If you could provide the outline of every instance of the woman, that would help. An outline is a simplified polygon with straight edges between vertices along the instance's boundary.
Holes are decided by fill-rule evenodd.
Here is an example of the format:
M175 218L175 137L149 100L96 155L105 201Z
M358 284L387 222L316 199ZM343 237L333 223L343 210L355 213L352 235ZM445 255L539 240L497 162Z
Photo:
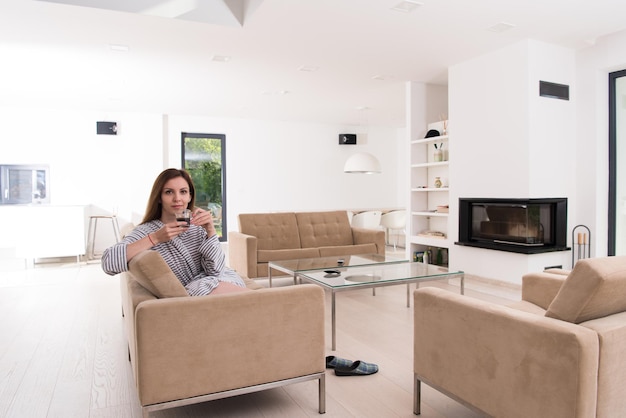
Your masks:
M185 170L169 168L162 172L154 182L143 221L120 242L105 250L101 262L103 270L108 274L113 275L128 270L128 262L140 252L150 249L158 251L191 296L196 296L246 290L244 282L233 270L226 267L224 254L213 224L211 212L194 207L195 197L195 189L191 178ZM184 209L190 209L192 213L191 224L176 220L176 213Z

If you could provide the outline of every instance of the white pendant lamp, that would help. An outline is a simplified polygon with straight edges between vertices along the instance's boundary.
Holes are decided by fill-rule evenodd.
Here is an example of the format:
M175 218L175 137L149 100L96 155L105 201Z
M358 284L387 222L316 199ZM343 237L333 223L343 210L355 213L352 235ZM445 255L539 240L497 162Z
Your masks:
M345 173L373 174L377 174L381 173L381 167L380 163L376 157L371 154L365 152L361 152L354 155L349 158L346 162L344 168Z

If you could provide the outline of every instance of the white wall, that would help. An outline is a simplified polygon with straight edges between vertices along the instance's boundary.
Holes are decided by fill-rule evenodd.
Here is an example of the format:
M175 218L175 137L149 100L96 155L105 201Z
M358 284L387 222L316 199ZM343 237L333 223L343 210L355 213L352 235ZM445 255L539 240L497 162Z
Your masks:
M571 85L574 90L574 51L533 41L525 41L454 66L449 70L450 112L450 146L456 156L450 166L451 202L457 202L460 197L536 198L545 197L572 197L575 184L574 145L575 108L571 102L539 97L539 80ZM569 252L548 253L539 255L525 255L475 248L453 246L450 250L450 267L480 276L518 283L526 272L540 270L547 266L558 265L568 266ZM458 219L458 205L453 205L450 214L451 219ZM458 240L458 228L452 240Z
M180 132L197 132L225 134L227 151L228 230L238 230L236 214L254 212L380 208L404 206L403 194L398 188L398 178L397 150L402 141L401 132L393 128L341 126L271 121L229 119L171 115L169 119L169 134L171 147L169 151L169 165L178 165L180 160ZM379 157L383 172L379 175L343 174L343 166L348 156L361 151L369 152ZM357 145L338 145L338 133L358 133Z
M589 226L592 232L592 256L602 256L607 254L608 231L608 137L609 133L608 122L608 73L626 69L626 30L598 40L595 45L577 54L577 115L577 146L581 150L576 161L579 168L576 173L578 194L577 207L580 222Z
M356 132L357 127L182 116L166 116L155 114L40 109L34 108L0 108L0 123L2 127L0 164L50 164L51 205L93 205L93 212L101 214L117 212L122 223L130 221L137 223L141 220L153 180L165 167L180 167L180 132L225 133L227 138L228 230L237 229L236 215L241 212L300 210L329 210L336 209L404 206L404 192L405 176L399 180L398 149L403 140L403 132L393 128L359 127L359 144L352 146L338 144L338 133ZM343 165L347 157L359 151L367 151L376 155L382 163L383 173L379 175L343 174ZM118 136L96 135L96 121L118 121L119 131ZM96 246L96 252L111 243L112 237L106 228Z
M385 128L369 127L367 145L343 146L337 145L337 133L358 129L353 127L152 114L0 107L0 119L3 129L0 139L0 164L48 163L51 167L51 202L58 205L91 204L99 210L112 212L116 207L122 219L138 221L143 214L148 193L156 174L166 167L179 165L180 131L226 133L228 142L229 228L236 229L236 213L261 210L306 210L406 206L408 185L406 142L415 132ZM454 66L449 70L450 130L457 156L479 156L479 164L459 162L451 166L451 200L460 196L509 196L515 193L535 197L548 194L569 196L570 227L582 222L592 229L592 256L606 255L608 174L608 72L626 69L626 31L597 40L596 45L575 53L566 49L529 41ZM499 279L518 280L520 275L507 263L520 264L517 255L466 248L467 253L460 258L451 253L454 268ZM341 171L345 158L358 150L376 152L384 167L381 176L345 176ZM536 97L538 79L570 84L570 103ZM95 123L98 119L119 121L120 136L96 136ZM534 255L529 270L538 270L553 260ZM494 266L488 271L481 270L484 265ZM506 170L496 176L494 168ZM450 213L452 219L458 219L458 213Z
M94 205L108 212L118 209L120 214L130 219L131 211L143 211L154 173L159 171L163 164L161 152L161 120L159 115L135 113L127 115L92 111L77 111L30 108L0 108L0 124L2 128L2 151L0 155L0 164L50 164L50 189L51 203L59 205ZM119 135L96 135L96 121L119 121Z
M159 115L135 113L129 115L91 111L53 110L34 108L0 108L0 124L2 128L0 164L48 164L50 168L50 193L52 205L86 205L86 214L109 214L117 211L122 221L137 220L143 215L149 190L155 175L163 166L161 146L161 119ZM96 121L119 121L119 135L96 135ZM96 246L96 251L102 250L102 245L111 244L113 237L112 228L104 224L99 231L102 244ZM2 241L6 243L12 238L4 236ZM0 206L0 219L4 208Z

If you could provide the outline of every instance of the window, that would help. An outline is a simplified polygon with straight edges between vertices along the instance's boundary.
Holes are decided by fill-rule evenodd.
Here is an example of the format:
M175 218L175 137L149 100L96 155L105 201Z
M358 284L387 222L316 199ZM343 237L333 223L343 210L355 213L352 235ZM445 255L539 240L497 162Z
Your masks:
M626 255L626 170L623 169L626 158L626 70L609 73L609 202L608 255Z
M0 165L0 204L17 204L46 203L50 203L49 182L49 169L47 165Z
M213 219L220 241L226 241L227 234L226 219L226 158L225 135L221 134L182 133L182 167L189 172L194 183L196 193L195 202L197 207L212 211Z

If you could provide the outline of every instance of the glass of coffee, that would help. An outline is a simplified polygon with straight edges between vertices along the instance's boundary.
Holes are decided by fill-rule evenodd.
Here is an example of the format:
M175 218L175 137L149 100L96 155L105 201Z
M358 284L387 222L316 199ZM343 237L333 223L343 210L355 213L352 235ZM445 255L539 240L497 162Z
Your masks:
M191 225L190 224L191 216L191 211L188 209L182 209L182 210L176 213L176 220L179 222L186 222L187 226Z

